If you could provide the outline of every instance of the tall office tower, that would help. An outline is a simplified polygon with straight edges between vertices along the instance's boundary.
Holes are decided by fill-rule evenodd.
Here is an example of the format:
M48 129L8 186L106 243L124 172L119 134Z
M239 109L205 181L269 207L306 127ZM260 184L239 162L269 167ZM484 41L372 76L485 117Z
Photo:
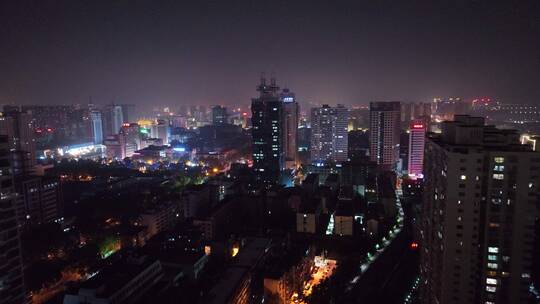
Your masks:
M16 175L23 174L31 172L36 163L36 150L35 135L32 120L32 115L28 113L14 110L10 110L9 112L5 112L0 117L0 134L8 136L8 142L10 146L11 154L11 161L13 172Z
M278 91L279 89L274 78L271 79L270 85L266 85L266 80L263 76L257 90L261 95L257 98L253 98L251 106L252 114L252 135L253 163L253 167L257 180L263 183L268 184L276 183L279 179L281 170L284 168L282 122L282 103L279 97Z
M348 109L344 105L338 104L335 108L336 118L333 127L334 140L333 143L334 147L333 160L337 162L343 162L348 160L348 124L349 116Z
M426 142L424 174L424 200L422 208L420 251L421 249L421 295L423 303L481 303L485 304L512 303L526 303L531 281L531 269L536 209L539 200L540 174L540 154L531 150L531 146L519 144L519 135L514 130L499 130L492 126L485 126L483 118L457 114L455 121L442 122L442 134L430 134Z
M122 119L123 123L127 123L131 122L130 119L134 119L134 115L135 105L133 104L121 104L122 114Z
M370 157L371 161L376 162L383 170L391 170L395 169L399 156L400 126L400 102L394 102L370 102Z
M91 111L90 113L90 117L92 126L92 130L93 140L94 144L102 144L103 140L103 125L101 112L97 111Z
M7 136L0 136L0 203L0 304L14 304L25 303L25 294L24 287L20 241L17 219L16 206L16 195L13 188L13 177L10 173L9 151L10 147Z
M104 136L113 135L118 134L124 122L122 106L112 104L105 106L102 113L103 129Z
M283 148L285 160L285 167L288 169L296 168L297 163L298 143L298 126L299 106L295 98L295 94L288 89L285 88L280 95L280 98L283 103Z
M348 122L348 109L338 103L337 107L330 107L328 104L318 108L312 108L311 113L311 162L321 162L331 160L338 162L342 162L348 160L348 136L347 132Z
M220 125L227 124L228 121L227 108L219 105L212 107L212 121L213 125Z
M408 151L408 172L409 176L421 178L423 177L422 170L423 172L424 151L426 131L426 126L423 119L418 120L414 120L410 123Z
M112 134L118 134L123 125L124 121L122 107L117 105L114 105L111 110L112 112Z

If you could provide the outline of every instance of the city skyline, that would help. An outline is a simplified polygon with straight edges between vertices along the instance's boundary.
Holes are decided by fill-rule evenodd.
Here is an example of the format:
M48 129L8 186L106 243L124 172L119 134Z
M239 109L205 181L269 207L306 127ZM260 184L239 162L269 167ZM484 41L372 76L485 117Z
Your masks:
M158 104L168 105L193 104L249 104L253 89L253 80L263 72L276 75L283 87L290 87L298 94L300 102L357 104L377 100L409 100L426 101L438 96L489 96L510 103L539 103L538 75L540 43L537 38L540 32L538 3L523 1L511 5L484 1L460 2L453 5L434 4L428 1L411 4L346 2L336 7L324 2L280 2L269 4L238 1L231 4L212 3L153 5L149 3L126 4L58 2L54 4L37 3L32 6L11 2L2 4L2 34L0 40L5 47L0 65L5 72L0 79L0 103L31 104L58 104L87 103L90 97L97 103L133 103L140 107Z
M486 0L418 1L283 1L87 1L63 0L30 2L0 1L0 170L0 304L75 304L98 303L130 304L367 303L410 304L540 304L540 253L540 45L540 1L527 0L499 3Z

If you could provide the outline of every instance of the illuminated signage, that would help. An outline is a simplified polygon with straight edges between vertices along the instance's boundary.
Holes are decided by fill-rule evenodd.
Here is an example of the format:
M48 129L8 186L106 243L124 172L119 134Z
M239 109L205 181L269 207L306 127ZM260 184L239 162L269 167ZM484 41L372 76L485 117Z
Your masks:
M283 101L288 103L289 102L294 102L294 97L285 97L284 96Z
M424 127L422 124L414 124L413 127L415 129L420 129Z

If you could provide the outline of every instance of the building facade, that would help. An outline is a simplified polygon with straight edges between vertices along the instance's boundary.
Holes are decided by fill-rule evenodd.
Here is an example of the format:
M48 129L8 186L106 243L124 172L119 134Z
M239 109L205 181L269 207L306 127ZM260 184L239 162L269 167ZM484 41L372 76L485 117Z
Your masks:
M422 178L423 174L422 172L423 168L424 152L425 141L426 131L426 126L423 120L414 120L410 123L409 136L409 142L408 146L409 150L408 155L408 174L413 177Z
M534 226L540 179L540 155L528 146L519 144L519 135L511 130L499 130L491 126L484 126L484 118L456 115L455 121L442 123L442 135L432 134L426 143L424 179L425 183L420 237L421 263L421 297L423 303L482 303L486 304L507 303L526 303L531 282L532 255L534 242Z
M13 170L13 174L17 175L29 173L32 170L36 163L37 158L36 153L36 146L32 115L26 112L22 112L14 109L3 113L0 117L0 134L8 136L8 143L11 154L10 162Z
M370 159L382 168L386 170L391 170L395 169L399 156L400 128L400 121L401 117L400 110L400 102L370 102Z
M218 106L214 106L212 109L212 124L215 125L220 125L227 124L228 122L227 108L219 105Z
M337 107L330 107L328 104L318 108L312 108L311 113L311 162L323 162L329 160L337 162L343 162L348 160L348 135L347 131L348 121L348 111L346 107L338 104Z
M283 147L285 162L285 167L288 169L296 168L297 164L298 144L298 128L299 110L299 106L296 100L295 94L288 89L284 89L281 94L280 97L283 104Z
M97 111L92 111L91 110L90 115L92 126L92 130L93 140L94 144L102 144L103 142L103 125L101 112Z
M281 171L284 167L283 138L283 126L282 122L283 114L282 103L279 97L278 91L279 89L274 78L271 79L271 83L267 86L265 78L262 78L257 90L261 95L257 98L253 98L251 107L252 113L252 139L253 161L253 169L258 181L269 184L276 183L279 179Z
M9 145L7 136L0 136L0 229L0 304L14 304L25 303L26 296L25 296L19 231L16 212L17 196L13 187L13 176L11 175Z

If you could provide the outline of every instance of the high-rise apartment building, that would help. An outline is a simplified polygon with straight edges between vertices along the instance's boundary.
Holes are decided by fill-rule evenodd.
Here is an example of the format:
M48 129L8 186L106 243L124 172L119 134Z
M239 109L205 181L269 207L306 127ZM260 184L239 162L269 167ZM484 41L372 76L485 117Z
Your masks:
M228 122L227 108L219 105L212 107L212 121L213 125L220 125L227 124Z
M421 297L423 303L478 303L487 304L510 303L526 303L531 282L531 270L536 209L539 200L540 174L540 154L531 150L530 145L520 145L518 133L511 130L499 130L492 126L485 126L483 118L457 114L455 121L442 123L442 134L430 134L426 144L424 179L425 183L421 227Z
M280 98L283 103L283 148L285 160L285 167L288 169L296 168L297 164L298 144L298 128L299 106L296 100L295 94L288 89L284 89L280 95Z
M394 102L370 102L370 157L371 161L376 162L382 169L389 170L395 169L399 156L400 128L400 102Z
M413 177L422 178L424 154L425 141L426 131L426 125L424 121L420 119L411 121L409 131L408 158L408 174Z
M21 254L20 239L18 227L16 210L17 196L13 188L13 177L10 173L10 146L7 136L0 136L0 236L0 304L14 304L25 303L25 296Z
M263 76L257 90L261 95L257 98L253 98L251 106L252 114L252 130L253 168L258 181L268 184L278 182L281 171L284 167L283 146L282 103L279 97L278 91L279 89L273 77L269 85L266 84L266 80Z
M347 131L348 121L348 109L342 105L337 105L337 107L330 107L328 104L318 108L312 108L311 113L311 162L321 162L331 160L338 162L343 162L348 160L348 135Z
M23 112L16 110L11 110L8 112L4 112L0 117L0 134L8 136L8 143L10 147L11 155L11 163L14 175L29 173L37 162L35 137L32 119L32 115L29 113Z

